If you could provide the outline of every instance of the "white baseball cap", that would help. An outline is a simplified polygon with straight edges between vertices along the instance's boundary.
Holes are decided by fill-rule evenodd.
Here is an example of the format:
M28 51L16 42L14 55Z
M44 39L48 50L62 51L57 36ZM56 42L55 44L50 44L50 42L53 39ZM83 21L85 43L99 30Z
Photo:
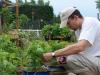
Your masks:
M66 8L60 12L60 17L61 21L60 28L66 27L66 26L69 16L73 15L71 14L77 9L74 7L69 7L67 8Z

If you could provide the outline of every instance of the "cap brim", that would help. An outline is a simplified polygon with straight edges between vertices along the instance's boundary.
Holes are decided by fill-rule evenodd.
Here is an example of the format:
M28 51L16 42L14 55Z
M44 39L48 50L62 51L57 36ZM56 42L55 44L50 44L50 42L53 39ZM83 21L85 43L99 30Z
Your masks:
M62 28L66 27L67 23L67 21L69 19L67 19L63 21L61 21L60 28Z

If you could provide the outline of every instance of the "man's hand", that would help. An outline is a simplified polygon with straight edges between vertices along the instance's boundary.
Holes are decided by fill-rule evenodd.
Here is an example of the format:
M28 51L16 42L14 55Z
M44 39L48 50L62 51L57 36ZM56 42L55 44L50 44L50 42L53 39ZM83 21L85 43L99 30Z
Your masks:
M62 56L61 57L57 57L57 61L61 64L66 64L66 57Z
M52 58L52 52L48 53L44 53L43 56L44 60L47 62L49 62Z

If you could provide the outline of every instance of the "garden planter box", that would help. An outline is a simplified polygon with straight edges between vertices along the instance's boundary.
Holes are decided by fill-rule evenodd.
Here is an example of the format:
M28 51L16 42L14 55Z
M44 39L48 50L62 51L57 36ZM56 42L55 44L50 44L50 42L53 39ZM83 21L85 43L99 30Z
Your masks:
M56 72L24 72L23 75L67 75L67 73L65 72L58 72L54 71Z
M49 67L48 71L52 72L61 71L65 71L65 68L62 66L49 66Z
M50 72L28 72L24 71L23 75L50 75Z
M45 39L46 41L51 40L66 40L66 37L62 36L45 36Z
M49 67L50 75L67 75L65 68L62 66L51 66Z
M67 75L67 72L51 72L50 75Z
M65 68L61 66L49 66L48 71L46 72L29 72L25 71L24 70L23 75L67 75L66 71L65 73Z

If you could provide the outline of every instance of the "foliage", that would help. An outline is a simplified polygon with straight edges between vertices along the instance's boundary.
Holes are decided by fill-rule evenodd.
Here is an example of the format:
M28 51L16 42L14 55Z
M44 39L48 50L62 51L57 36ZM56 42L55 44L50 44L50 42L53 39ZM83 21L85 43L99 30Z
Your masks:
M28 56L30 61L26 64L28 64L27 67L29 70L30 66L32 68L31 71L37 71L37 69L41 67L43 64L44 66L44 63L42 57L43 53L46 52L51 51L51 47L49 46L47 42L39 41L32 41L32 42L29 47L28 50Z
M39 6L43 6L44 4L44 0L38 0L38 4Z
M25 15L30 19L32 19L32 16L34 16L34 21L37 20L41 20L42 19L45 25L45 23L51 23L53 20L54 13L53 12L53 7L51 6L46 5L42 6L36 5L35 6L33 5L23 4L25 5L21 5L19 8L19 14L24 14ZM15 8L14 6L13 11L15 14ZM28 10L28 11L27 12L27 10ZM48 10L48 11L47 12L47 10ZM41 14L42 14L42 15L41 16Z
M28 52L27 56L28 54L28 59L27 63L24 68L25 70L30 71L40 71L42 66L45 64L42 58L43 56L42 57L43 53L54 51L58 49L60 49L64 47L70 43L66 42L54 41L47 41L49 42L37 40L36 41L32 41L29 46L28 48ZM53 61L50 63L53 64ZM55 61L54 62L55 64Z
M74 36L74 32L72 31L67 27L63 28L59 28L59 24L55 24L53 25L48 25L44 26L44 28L42 30L43 35L47 37L48 37L48 36L52 38L53 36L55 38L59 36L62 37L66 38L64 39L68 41L74 40L70 38Z
M2 8L2 10L0 12L2 15L3 19L3 23L2 28L4 29L1 29L5 32L13 28L14 26L15 20L15 16L14 15L9 8L5 7L6 8Z
M12 53L15 52L15 51L17 48L14 42L13 44L10 40L10 35L3 35L1 36L0 37L0 41L1 45L0 43L0 49L1 49L6 52Z
M9 57L13 54L10 54L7 52L0 51L0 74L3 75L14 75L16 71L16 67L12 62L7 59L9 58L10 59L14 57Z
M37 35L37 31L20 31L19 33L19 37L22 39L26 39L30 41L35 40L43 40L42 33L40 32L39 31Z
M21 6L23 4L23 0L18 0L18 2Z
M12 22L14 18L14 14L6 7L7 8L2 8L1 14L3 14L3 17L6 23L11 23Z
M54 51L61 48L66 47L64 46L69 44L68 42L52 41L48 41L48 42L40 40L29 40L26 38L23 37L28 37L27 34L23 33L23 34L24 35L19 38L24 38L24 48L19 48L15 43L11 41L11 39L10 35L6 34L0 35L0 44L1 42L0 47L0 64L3 64L1 65L0 66L0 74L5 75L15 75L15 72L21 69L21 70L25 69L23 70L32 71L40 71L38 70L42 68L40 67L45 64L42 58L43 53L48 52ZM22 66L22 68L19 67Z
M96 7L99 11L100 13L100 0L96 0Z
M33 5L37 5L36 4L35 0L31 0L31 4Z
M42 27L42 34L45 36L51 35L52 33L52 26L50 25L46 25L46 27L45 25L43 29Z
M52 34L54 36L62 36L60 35L65 36L70 32L70 29L68 28L59 28L59 24L55 24L53 25L48 25L44 26L44 28L42 30L43 35L45 36L49 34Z
M12 43L10 40L10 36L8 35L1 35L0 38L0 44L1 42L0 47L0 75L14 75L15 74L18 62L17 57L18 59L17 55L17 51L19 51L19 48L14 44L16 43Z
M15 28L16 28L16 18L14 13L12 13L12 11L8 8L6 7L1 9L3 10L1 11L0 12L2 15L3 19L3 23L2 27L3 29L2 28L3 32L6 32ZM28 19L28 17L26 15L23 14L19 15L18 19L19 17L19 28L21 28L27 23Z
M61 29L60 29L58 24L54 24L56 25L52 25L52 35L55 36L60 36L61 34L60 33Z
M28 21L29 20L27 16L23 14L22 13L19 17L19 21L20 27L21 29Z
M69 34L72 32L71 31L69 28L65 27L66 28L61 28L60 32L61 36L68 36L73 34Z
M54 20L53 18L54 23L60 23L60 15L56 16L55 14L54 16Z
M53 51L63 48L67 45L70 44L66 41L67 42L63 41L64 42L56 41L49 41L49 45L51 46L52 50Z

